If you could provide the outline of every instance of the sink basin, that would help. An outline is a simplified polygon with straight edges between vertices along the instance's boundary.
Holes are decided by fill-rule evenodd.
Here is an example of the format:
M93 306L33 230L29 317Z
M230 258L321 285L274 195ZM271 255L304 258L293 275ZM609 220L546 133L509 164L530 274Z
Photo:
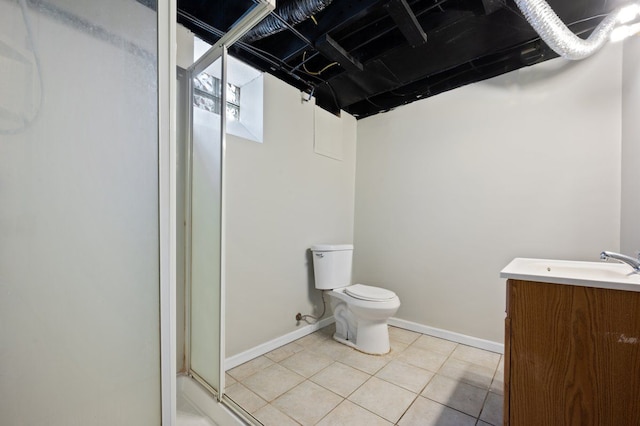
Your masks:
M593 262L558 260L522 258L516 258L499 273L502 278L583 286L617 289L640 292L640 274L635 273L629 265L615 262Z

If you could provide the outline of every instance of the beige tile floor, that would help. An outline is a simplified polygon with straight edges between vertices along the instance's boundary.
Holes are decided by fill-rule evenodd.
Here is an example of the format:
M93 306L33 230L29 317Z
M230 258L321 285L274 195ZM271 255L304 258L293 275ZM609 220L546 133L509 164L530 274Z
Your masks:
M331 339L334 328L330 326L241 365L227 372L227 394L266 426L306 425L337 426L411 425L430 426L502 425L503 362L501 354L490 352L394 327L389 327L392 351L384 356L366 355Z

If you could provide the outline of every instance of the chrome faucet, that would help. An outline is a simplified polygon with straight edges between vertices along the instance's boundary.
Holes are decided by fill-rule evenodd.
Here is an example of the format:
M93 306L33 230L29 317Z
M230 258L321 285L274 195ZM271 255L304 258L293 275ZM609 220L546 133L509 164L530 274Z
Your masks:
M636 273L640 273L640 253L638 259L635 259L629 256L613 252L607 251L603 251L600 255L600 259L606 261L610 258L620 261L627 264L631 266Z

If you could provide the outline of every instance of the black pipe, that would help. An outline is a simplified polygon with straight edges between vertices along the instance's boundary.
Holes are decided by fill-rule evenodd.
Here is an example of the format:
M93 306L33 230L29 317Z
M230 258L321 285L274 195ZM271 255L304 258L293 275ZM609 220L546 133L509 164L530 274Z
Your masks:
M275 12L287 23L292 26L304 21L310 17L323 10L334 0L291 0L287 1L283 0ZM251 30L243 37L243 41L250 42L258 40L270 35L287 29L287 25L276 17L269 15L260 23Z

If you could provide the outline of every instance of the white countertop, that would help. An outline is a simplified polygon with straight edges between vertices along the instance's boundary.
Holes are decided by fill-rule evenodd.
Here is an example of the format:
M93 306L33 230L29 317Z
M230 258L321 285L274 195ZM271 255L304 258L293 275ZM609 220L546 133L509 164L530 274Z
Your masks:
M640 292L640 274L634 273L632 268L628 265L611 260L607 262L593 262L558 260L521 258L515 258L500 273L501 278L582 286L613 289Z

